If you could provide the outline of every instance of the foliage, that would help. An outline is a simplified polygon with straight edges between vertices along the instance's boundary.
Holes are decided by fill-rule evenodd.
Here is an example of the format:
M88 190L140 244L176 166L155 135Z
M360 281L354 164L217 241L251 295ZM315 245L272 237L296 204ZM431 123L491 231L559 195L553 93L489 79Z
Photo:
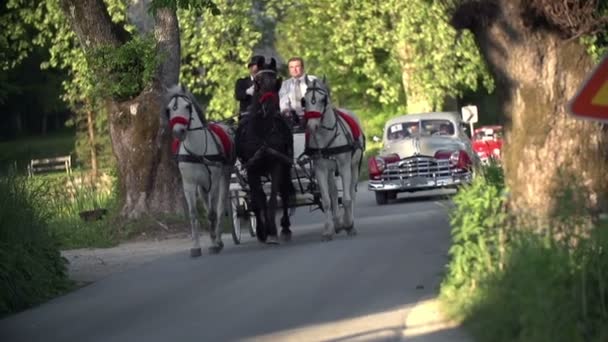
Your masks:
M163 8L167 8L172 10L176 10L180 8L198 12L199 13L207 9L214 15L219 15L221 12L215 2L211 0L152 0L149 9L150 13L153 15L158 11L156 10Z
M4 195L0 196L0 316L25 309L58 295L69 289L70 283L67 278L66 261L60 256L58 243L49 232L48 222L50 218L50 212L43 206L39 206L46 194L46 188L41 184L30 188L25 178L12 175L0 177L0 192Z
M199 17L195 11L185 10L178 10L180 24L182 47L182 59L188 62L182 65L180 79L195 95L202 95L207 101L207 115L213 118L218 119L234 116L237 110L237 104L234 98L234 85L237 79L247 75L246 64L250 57L253 48L261 38L261 33L255 30L251 8L251 1L239 0L234 1L224 0L215 1L221 13L217 15L210 13L205 13Z
M341 0L328 3L306 0L271 3L276 17L281 19L277 27L279 53L286 56L300 55L304 57L308 70L315 75L327 75L338 103L348 102L351 107L376 105L396 113L405 111L406 95L421 94L438 109L442 109L445 96L459 97L465 90L485 87L491 91L492 81L470 35L466 34L457 39L456 33L449 24L446 11L436 3L422 0L371 2ZM338 25L334 19L341 18Z
M117 210L117 197L118 192L115 171L108 174L103 174L95 184L83 173L67 176L63 174L49 174L33 177L28 180L28 187L44 186L46 191L43 197L45 209L52 213L48 219L50 230L56 238L62 249L90 247L106 247L115 244L118 236L118 232L112 223L113 215ZM107 209L108 213L101 221L84 222L81 218L79 213L95 209Z
M450 295L473 289L478 281L497 270L500 260L501 234L506 218L503 208L504 202L504 175L502 170L499 166L491 165L482 169L471 184L462 188L454 198L455 209L451 212L450 217L453 244L449 251L451 259L448 268L449 270L442 290Z
M608 247L608 222L601 223L590 235L556 241L548 236L537 235L532 229L515 229L507 225L508 219L500 209L504 200L503 192L504 182L502 172L491 166L468 187L462 190L454 199L455 207L451 215L453 246L450 250L451 258L446 275L441 286L441 297L449 313L455 318L462 319L480 341L605 341L608 337L608 258L605 252ZM557 220L560 225L571 224L567 231L575 232L579 222L567 216L578 203L572 198L570 190L566 189L558 197L564 212Z
M157 55L154 37L150 36L136 36L124 44L118 47L112 46L102 46L92 51L88 60L90 68L96 71L93 75L94 86L96 95L100 98L112 97L120 101L129 99L139 94L147 86L151 83L155 72L159 64L159 59Z

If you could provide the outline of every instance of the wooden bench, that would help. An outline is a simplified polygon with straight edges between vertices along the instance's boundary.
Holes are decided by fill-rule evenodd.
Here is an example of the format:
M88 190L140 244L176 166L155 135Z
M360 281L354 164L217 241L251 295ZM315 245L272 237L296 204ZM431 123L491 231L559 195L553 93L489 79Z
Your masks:
M31 160L28 166L28 175L31 177L36 173L59 170L65 170L68 175L71 174L71 168L72 164L71 155L66 156L62 156L53 158L35 159Z

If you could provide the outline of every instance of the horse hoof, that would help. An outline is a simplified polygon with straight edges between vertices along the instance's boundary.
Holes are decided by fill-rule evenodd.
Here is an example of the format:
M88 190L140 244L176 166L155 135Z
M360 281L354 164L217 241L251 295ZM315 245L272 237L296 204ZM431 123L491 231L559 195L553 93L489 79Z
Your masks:
M190 255L192 258L199 257L202 255L202 252L200 247L196 248L191 248L190 251Z
M327 242L333 240L333 235L325 234L322 235L322 240L323 242Z
M292 235L292 233L288 231L289 232L281 232L281 234L280 236L282 241L287 242L291 241Z
M359 233L357 231L354 227L352 228L347 230L347 235L350 236L355 236Z
M216 246L212 246L208 249L210 254L218 254L223 248L223 246L217 245Z
M280 244L279 243L279 242L276 236L269 236L266 241L267 244L276 245Z

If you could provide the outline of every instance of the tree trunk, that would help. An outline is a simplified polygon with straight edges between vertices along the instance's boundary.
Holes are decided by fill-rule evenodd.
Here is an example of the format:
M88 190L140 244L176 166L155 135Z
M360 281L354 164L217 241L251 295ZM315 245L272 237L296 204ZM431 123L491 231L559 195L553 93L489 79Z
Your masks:
M138 218L144 214L167 213L184 213L184 201L179 172L170 152L170 133L162 119L163 99L163 87L177 82L179 75L180 52L179 47L179 29L175 12L162 8L158 13L155 26L155 35L159 52L163 54L162 63L157 72L155 84L150 84L133 100L119 102L111 98L105 100L109 116L110 133L113 149L119 171L119 178L123 203L121 213L123 217ZM61 0L62 9L85 50L107 44L119 46L128 40L128 36L122 28L112 23L103 0Z
M608 188L608 136L605 125L576 119L567 112L567 104L592 69L593 63L585 48L574 40L567 40L543 25L543 18L531 18L529 11L524 11L525 0L497 0L489 1L469 2L456 10L452 21L457 29L471 28L478 45L496 80L497 92L500 96L506 119L506 140L504 152L504 161L507 185L510 192L510 208L520 220L534 217L536 223L550 224L565 216L590 218L601 211L606 211L606 196Z
M90 151L91 157L91 161L92 177L95 182L98 176L98 164L97 159L96 144L93 113L91 109L87 109L87 125L89 140Z
M410 50L407 46L403 46L398 49L402 74L402 82L406 98L407 110L408 113L419 113L432 111L433 107L430 101L419 91L413 86L410 80L415 71L414 67L410 61L412 52Z

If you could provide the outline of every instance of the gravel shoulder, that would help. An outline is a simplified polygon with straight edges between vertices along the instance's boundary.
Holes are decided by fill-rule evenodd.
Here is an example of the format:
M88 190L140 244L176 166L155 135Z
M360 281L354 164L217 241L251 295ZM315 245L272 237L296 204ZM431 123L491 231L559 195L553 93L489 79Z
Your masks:
M106 248L87 248L67 250L60 252L68 261L68 272L70 279L80 284L86 284L94 282L104 278L114 273L125 271L152 261L162 256L177 253L188 253L192 243L189 234L174 234L165 237L138 241L124 242L114 247ZM207 243L206 236L202 235L201 244L205 247Z

